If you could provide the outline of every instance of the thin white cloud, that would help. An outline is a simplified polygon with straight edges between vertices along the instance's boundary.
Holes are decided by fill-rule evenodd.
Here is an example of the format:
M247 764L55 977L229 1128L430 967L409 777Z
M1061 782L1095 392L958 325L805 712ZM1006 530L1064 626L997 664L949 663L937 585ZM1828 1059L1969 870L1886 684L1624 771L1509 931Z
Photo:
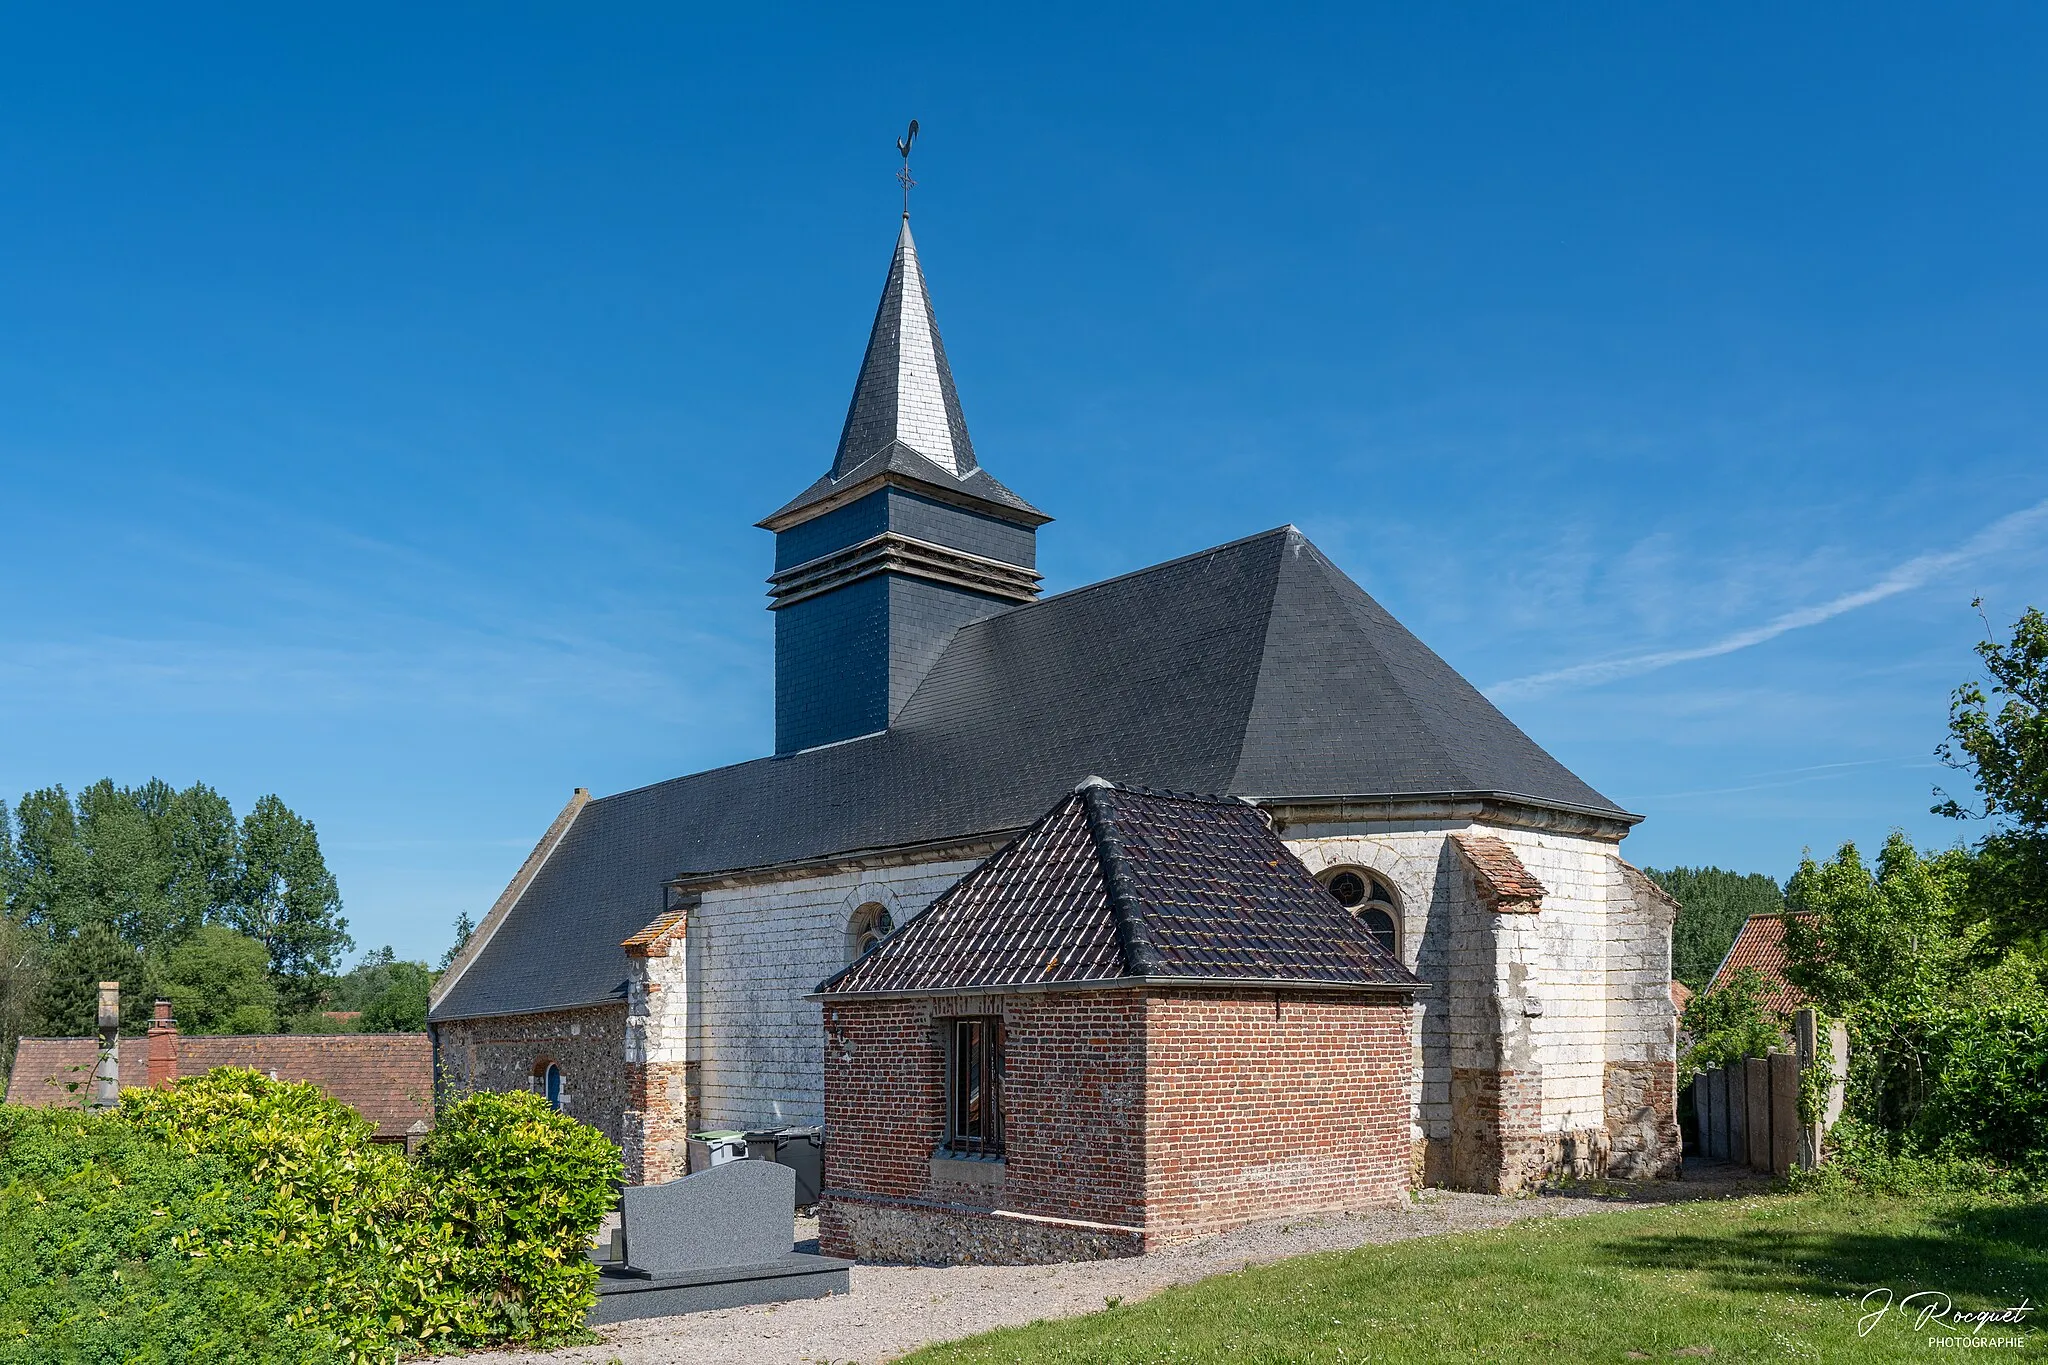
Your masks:
M1768 621L1702 646L1650 652L1587 663L1503 681L1484 690L1493 698L1530 694L1570 685L1595 685L1676 665L1733 653L1923 586L1944 575L2011 547L2029 532L2048 521L2048 499L1997 520L1962 545L1950 550L1920 555L1902 563L1869 586L1839 596L1827 602L1786 612Z
M1875 759L1838 762L1778 770L1756 775L1742 785L1646 795L1634 798L1639 801L1673 801L1696 798L1755 792L1830 780L1869 767L1889 766L1930 769L1941 766L1922 753Z

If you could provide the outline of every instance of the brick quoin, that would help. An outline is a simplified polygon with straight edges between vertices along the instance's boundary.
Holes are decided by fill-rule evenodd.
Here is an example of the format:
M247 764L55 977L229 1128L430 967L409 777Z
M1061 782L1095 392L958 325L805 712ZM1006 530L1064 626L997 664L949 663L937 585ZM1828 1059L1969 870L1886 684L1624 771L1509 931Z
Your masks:
M1404 998L1343 993L1154 989L883 1000L836 1000L825 1003L826 1196L821 1211L821 1246L828 1254L933 1261L1016 1261L1131 1254L1264 1218L1370 1207L1397 1199L1411 1182L1412 1012ZM999 1184L935 1185L932 1157L945 1135L944 1024L954 1016L1001 1015L1006 1038L1006 1151Z

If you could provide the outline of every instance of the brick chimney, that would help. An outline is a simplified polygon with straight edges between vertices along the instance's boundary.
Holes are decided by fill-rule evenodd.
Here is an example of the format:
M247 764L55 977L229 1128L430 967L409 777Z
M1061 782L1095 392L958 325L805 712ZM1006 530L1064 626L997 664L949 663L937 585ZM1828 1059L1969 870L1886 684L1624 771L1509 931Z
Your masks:
M170 1088L178 1078L178 1033L171 1011L171 1002L159 999L154 1004L154 1013L147 1035L147 1063L149 1084L155 1088Z

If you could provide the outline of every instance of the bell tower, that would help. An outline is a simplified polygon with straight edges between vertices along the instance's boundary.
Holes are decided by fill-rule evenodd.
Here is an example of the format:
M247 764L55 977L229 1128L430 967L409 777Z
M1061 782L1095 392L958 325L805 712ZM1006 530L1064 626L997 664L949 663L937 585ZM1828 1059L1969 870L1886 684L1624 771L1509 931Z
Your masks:
M981 468L968 433L906 213L830 472L758 525L775 533L776 554L770 594L776 618L776 751L780 756L885 730L958 627L1036 598L1035 534L1047 518Z

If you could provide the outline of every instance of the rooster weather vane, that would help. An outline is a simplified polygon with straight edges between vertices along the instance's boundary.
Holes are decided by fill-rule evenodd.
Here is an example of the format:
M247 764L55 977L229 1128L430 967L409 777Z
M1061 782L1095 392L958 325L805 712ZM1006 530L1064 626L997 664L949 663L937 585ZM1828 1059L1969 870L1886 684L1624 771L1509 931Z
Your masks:
M910 155L919 127L917 120L911 119L906 135L896 141L896 148L904 161L896 176L903 189L903 215L906 221L909 217L910 190L917 184L910 174Z

